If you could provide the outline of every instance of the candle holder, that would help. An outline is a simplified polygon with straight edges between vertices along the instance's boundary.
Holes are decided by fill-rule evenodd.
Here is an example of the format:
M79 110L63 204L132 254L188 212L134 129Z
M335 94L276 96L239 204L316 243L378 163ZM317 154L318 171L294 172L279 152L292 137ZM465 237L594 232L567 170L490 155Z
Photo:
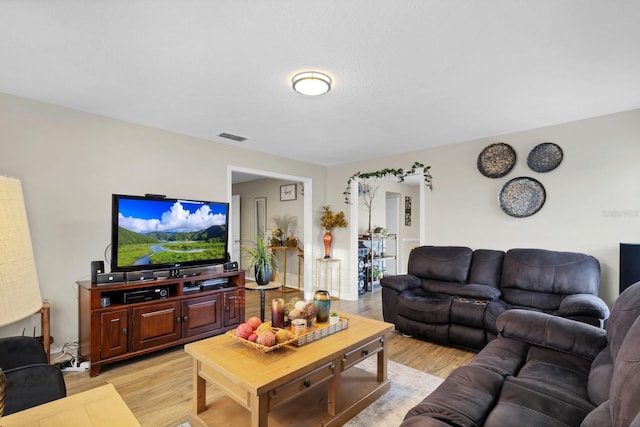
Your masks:
M279 328L284 328L284 320L285 300L282 298L277 298L272 300L272 308L271 312L272 318L272 327Z

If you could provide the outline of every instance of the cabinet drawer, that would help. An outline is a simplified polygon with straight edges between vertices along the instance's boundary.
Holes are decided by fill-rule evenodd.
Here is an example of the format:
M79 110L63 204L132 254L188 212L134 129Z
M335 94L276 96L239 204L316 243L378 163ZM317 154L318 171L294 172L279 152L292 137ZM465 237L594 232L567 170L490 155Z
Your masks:
M273 390L269 394L269 409L293 397L306 390L324 382L332 377L334 373L334 364L330 362L324 365Z
M381 336L380 338L374 340L345 354L342 360L342 366L341 370L343 371L365 359L371 355L383 350L384 344L384 340Z

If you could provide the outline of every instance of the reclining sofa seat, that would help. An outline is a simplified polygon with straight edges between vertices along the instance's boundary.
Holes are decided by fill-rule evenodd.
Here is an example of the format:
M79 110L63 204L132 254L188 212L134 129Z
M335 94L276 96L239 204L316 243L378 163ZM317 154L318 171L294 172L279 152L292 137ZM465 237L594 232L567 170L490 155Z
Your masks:
M411 251L407 275L387 276L381 280L384 320L395 324L397 331L440 343L478 350L497 336L496 318L507 310L519 308L553 314L601 327L609 312L608 307L598 296L600 273L600 264L594 257L579 253L551 251L540 249L512 249L506 252L486 249L472 250L466 247L454 247L422 246Z
M640 427L640 401L637 397L640 392L640 281L623 292L616 301L605 330L552 315L528 310L509 310L498 318L499 336L478 353L468 365L457 368L437 389L407 413L401 427L462 426L521 426Z

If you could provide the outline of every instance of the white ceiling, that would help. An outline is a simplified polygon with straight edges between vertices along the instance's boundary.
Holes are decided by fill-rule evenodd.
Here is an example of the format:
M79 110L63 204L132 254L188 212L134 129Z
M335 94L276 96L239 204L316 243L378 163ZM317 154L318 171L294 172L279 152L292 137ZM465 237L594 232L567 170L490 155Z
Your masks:
M312 0L83 0L0 0L0 91L132 122L322 165L330 165L383 156L632 109L640 108L640 1L636 0ZM290 79L297 72L312 69L327 72L335 82L328 95L305 97L291 90ZM241 144L216 136L222 131L247 137Z

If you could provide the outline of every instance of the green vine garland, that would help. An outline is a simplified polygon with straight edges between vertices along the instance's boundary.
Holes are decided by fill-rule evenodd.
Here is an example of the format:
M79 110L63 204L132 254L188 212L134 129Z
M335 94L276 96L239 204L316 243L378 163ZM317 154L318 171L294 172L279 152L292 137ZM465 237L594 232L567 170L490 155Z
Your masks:
M386 168L381 170L370 172L358 172L349 177L346 188L343 194L345 198L345 203L350 205L350 200L351 194L350 190L352 181L356 179L385 178L390 177L395 177L400 182L404 182L405 178L409 176L414 175L417 169L422 168L425 185L432 190L432 176L429 171L430 167L416 161L409 170Z

